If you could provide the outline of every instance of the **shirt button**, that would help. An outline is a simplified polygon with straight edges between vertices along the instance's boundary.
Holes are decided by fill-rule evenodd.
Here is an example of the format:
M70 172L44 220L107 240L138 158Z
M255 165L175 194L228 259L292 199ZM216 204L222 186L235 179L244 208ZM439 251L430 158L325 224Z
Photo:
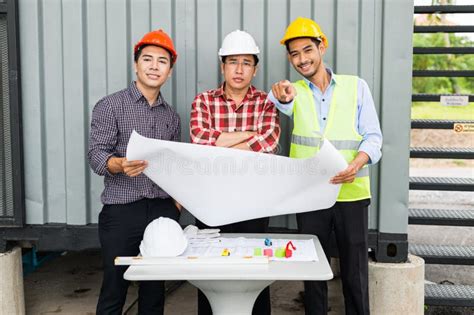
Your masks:
M323 117L323 120L326 120L326 117Z
M324 102L325 100L323 97L322 101Z

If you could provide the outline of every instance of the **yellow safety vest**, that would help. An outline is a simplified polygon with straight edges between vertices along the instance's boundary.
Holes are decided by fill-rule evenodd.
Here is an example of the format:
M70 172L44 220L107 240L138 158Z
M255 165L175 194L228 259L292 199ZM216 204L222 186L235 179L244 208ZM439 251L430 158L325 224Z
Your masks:
M358 78L355 76L343 75L335 75L335 85L329 111L327 124L323 134L323 139L328 139L343 156L348 163L352 161L358 153L358 148L363 137L359 134L355 128L355 121L357 113L357 90ZM308 85L303 79L293 83L297 93L294 103L293 112L294 125L291 142L290 151L290 157L295 158L308 158L313 156L318 152L322 139L317 135L321 133L312 91ZM371 197L370 190L370 184L368 167L366 164L357 174L354 182L343 184L339 194L337 200L345 202L366 199Z

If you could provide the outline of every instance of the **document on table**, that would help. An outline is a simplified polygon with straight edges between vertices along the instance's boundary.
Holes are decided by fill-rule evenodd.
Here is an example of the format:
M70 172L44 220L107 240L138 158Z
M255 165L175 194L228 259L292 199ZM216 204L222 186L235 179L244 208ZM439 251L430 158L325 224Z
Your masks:
M230 252L230 257L237 257L254 256L254 250L257 248L261 249L262 254L264 249L272 249L273 256L268 259L275 261L318 261L318 257L316 251L313 240L299 240L277 239L272 239L272 246L264 246L264 239L258 239L240 237L236 238L216 238L205 240L197 240L189 243L187 248L181 256L204 257L220 257L225 248ZM296 249L292 251L292 256L288 258L284 257L275 257L276 249L285 249L287 244L290 240Z
M347 167L347 163L342 156L329 141L325 139L318 154L311 158L299 159L227 148L175 142L146 138L134 131L130 138L127 149L127 160L147 160L148 166L143 173L181 204L198 219L210 226L221 225L263 217L310 211L329 208L335 203L341 185L329 184L330 178Z

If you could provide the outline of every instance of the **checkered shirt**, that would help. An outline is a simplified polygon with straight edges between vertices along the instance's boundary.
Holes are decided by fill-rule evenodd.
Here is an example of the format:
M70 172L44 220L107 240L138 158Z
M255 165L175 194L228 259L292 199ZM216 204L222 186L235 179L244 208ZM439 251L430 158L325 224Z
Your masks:
M95 106L92 113L88 157L89 163L94 172L104 177L104 190L101 196L102 204L127 204L145 198L169 198L168 194L143 174L131 178L123 173L113 175L107 171L107 160L112 156L125 157L128 141L133 130L146 137L163 140L180 141L180 118L172 108L166 102L160 94L155 103L150 106L143 95L138 89L133 81L128 88L107 96L100 100Z
M215 146L216 141L222 132L249 131L257 131L256 135L248 139L247 143L252 150L258 152L267 152L272 153L276 152L280 133L279 118L277 109L271 101L267 100L267 94L251 86L241 104L238 107L233 100L226 98L224 90L224 84L220 88L207 91L196 96L192 105L190 124L190 134L192 143Z

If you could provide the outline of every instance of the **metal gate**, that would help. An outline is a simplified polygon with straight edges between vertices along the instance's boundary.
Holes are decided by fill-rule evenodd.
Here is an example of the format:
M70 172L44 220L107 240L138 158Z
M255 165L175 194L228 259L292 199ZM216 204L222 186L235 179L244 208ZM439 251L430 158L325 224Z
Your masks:
M474 247L456 244L446 245L410 244L409 252L423 258L427 264L474 265ZM474 226L474 209L463 210L455 209L409 209L409 224L455 226ZM425 284L425 304L430 305L465 306L474 306L474 286L462 285L430 284ZM410 190L461 191L474 191L474 178L438 177L410 177ZM437 159L474 159L474 146L467 148L416 147L410 149L410 158ZM434 6L416 6L414 14L451 14L474 13L474 5L438 5ZM474 123L474 113L464 120L413 120L411 125L412 129L453 129L458 124ZM438 78L474 77L474 71L470 69L464 70L442 69L433 70L421 69L413 69L413 77ZM422 25L414 27L414 33L474 33L474 25ZM414 47L413 55L428 54L446 55L451 54L474 54L474 47ZM424 93L424 94L412 94L412 102L439 102L442 97L451 97L457 95ZM469 95L462 95L470 102L474 101L474 91L470 91Z
M19 99L20 95L19 90L20 83L19 78L19 62L17 57L18 43L17 2L13 0L4 1L0 1L0 52L1 50L0 69L1 107L0 116L0 226L20 226L23 224L24 212L23 180L21 138L21 122L20 103Z

